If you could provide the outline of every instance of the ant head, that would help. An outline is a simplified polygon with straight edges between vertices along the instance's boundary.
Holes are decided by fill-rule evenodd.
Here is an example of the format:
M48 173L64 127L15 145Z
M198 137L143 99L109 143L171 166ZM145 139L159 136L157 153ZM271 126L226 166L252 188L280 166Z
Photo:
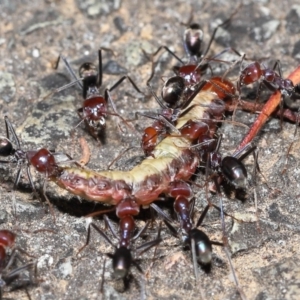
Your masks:
M0 230L0 245L4 247L12 247L12 246L14 243L16 236L14 233L8 230Z
M112 260L113 267L114 273L114 277L117 279L123 279L127 276L131 266L133 262L131 251L127 248L123 246L119 247L121 248L117 248L114 254L107 254Z
M193 23L185 30L184 35L184 46L186 51L189 56L200 57L201 55L201 47L203 36L203 32L201 29L199 24Z
M183 78L179 76L173 76L166 81L162 90L162 91L161 95L164 101L166 102L168 107L174 108L179 106L178 104L182 97L184 90L185 86L185 82Z
M32 152L27 152L28 161L29 159L31 165L35 167L35 168L38 172L46 174L48 176L54 175L57 170L57 165L54 157L47 149L43 148L42 149Z
M3 268L6 262L6 247L7 247L11 248L13 245L15 241L16 235L12 232L8 230L0 230L0 268ZM1 286L1 279L0 281L0 288Z
M14 154L14 149L12 144L8 138L4 137L0 137L0 156L2 156L6 157L11 155Z
M204 265L208 265L211 263L212 257L212 245L210 240L206 234L200 230L196 228L195 228L190 231L188 240L192 247L192 239L194 242L195 249L193 250L192 248L192 252L195 253L198 263Z
M245 69L241 71L240 77L238 83L238 88L243 85L248 85L253 83L259 80L263 74L263 70L261 68L261 64L260 66L259 62L254 62L250 64L245 68Z
M221 169L222 173L227 180L236 188L245 188L247 184L247 171L243 163L236 158L231 156L228 156L223 158L221 165Z

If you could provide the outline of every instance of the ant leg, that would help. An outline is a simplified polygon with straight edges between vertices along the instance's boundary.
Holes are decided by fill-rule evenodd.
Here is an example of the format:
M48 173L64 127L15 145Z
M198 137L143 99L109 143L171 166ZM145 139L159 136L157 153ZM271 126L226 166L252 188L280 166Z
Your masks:
M150 60L151 60L152 64L151 68L151 72L150 76L147 81L147 85L148 85L154 76L155 67L154 58L160 51L160 50L164 49L165 50L177 60L182 64L184 64L184 62L171 50L168 47L164 46L160 46L154 53L150 54L146 53L145 50L142 49L143 52L146 57ZM148 57L150 56L151 58Z
M279 107L280 113L280 128L282 131L283 117L283 109L284 109L283 105L285 101L284 102L284 97L282 92L281 94L281 99ZM282 78L281 65L280 60L276 60L276 61L273 67L273 70L276 70L277 67L278 72L280 77ZM286 96L285 98L287 98Z
M158 230L157 237L153 240L145 243L136 248L136 251L139 252L139 256L140 255L147 251L151 248L158 245L162 240L161 236L161 232L162 222L160 222L159 228ZM145 226L144 226L140 232L145 231L149 224L149 222L147 222ZM135 240L138 237L134 237ZM147 226L146 228L144 227ZM140 234L139 235L140 237Z
M162 222L160 221L159 227L156 239L153 241L151 242L155 242L154 241L158 244L154 245L155 247L153 256L152 261L146 273L145 277L148 277L150 272L153 268L154 262L155 262L155 258L157 251L157 249L159 244L162 240L161 236L161 232ZM151 248L147 248L148 251ZM143 252L145 252L144 250Z
M49 207L51 215L52 215L54 221L54 225L56 222L56 218L54 212L53 207L48 197L47 196L45 191L46 187L46 180L45 178L42 188L42 194L46 201Z
M153 58L163 49L165 50L177 60L182 64L184 64L184 62L171 50L166 46L160 46L154 53L150 54L146 53L145 50L142 49L143 52L146 57L149 58L149 54L151 57L153 62ZM147 83L149 81L148 79Z
M140 147L133 147L135 146L127 148L126 149L122 151L108 164L106 168L107 170L111 170L111 168L115 162L119 160L125 153L133 149L140 149Z
M112 91L117 87L126 79L128 79L128 80L136 91L139 93L144 95L144 93L139 89L135 83L131 78L131 77L126 75L122 77L112 86L112 87L108 89L110 93Z
M15 260L19 260L22 264L24 264L24 260L23 260L18 252L20 252L31 258L36 258L35 256L31 255L27 252L21 248L17 247L16 247L12 250L10 258L5 268L4 270L3 268L3 272L6 272L11 266L14 262ZM32 261L31 264L33 264ZM22 268L24 267L23 265Z
M74 70L69 63L66 57L62 55L61 54L58 58L57 62L55 66L55 69L57 69L59 64L60 58L64 63L64 64L67 69L67 70L71 76L74 80L74 81L69 84L65 85L65 86L58 89L57 88L57 92L58 92L71 86L75 84L77 84L80 89L83 89L83 84L80 82L83 80L79 79L78 79L77 75L76 75Z
M5 120L6 130L7 137L10 141L11 139L9 137L9 131L12 134L16 144L17 144L18 149L20 149L21 148L20 143L20 142L12 125L7 116L4 117Z
M122 117L117 111L115 104L110 95L110 91L111 90L107 89L105 91L105 100L110 103L113 109L114 113L110 113L110 115L114 115L120 118L126 125L129 129L136 133L137 133L137 130ZM123 132L121 128L119 123L118 122L118 126L121 131L122 132Z
M153 209L162 217L163 217L163 219L170 223L174 222L173 221L163 210L154 203L151 203L150 206Z
M93 223L90 223L88 228L87 237L85 245L82 246L78 251L77 255L89 244L90 240L91 227L95 229L107 242L115 248L117 248L116 247L106 234L98 227Z
M102 49L101 47L98 51L98 68L97 85L100 87L102 84L103 74L102 57Z
M230 16L229 18L222 23L217 26L214 30L207 47L202 57L205 57L207 54L209 50L217 32L217 31L220 27L224 27L228 26L231 21L231 20L238 12L242 5L242 3L241 2L238 6Z
M224 73L222 77L223 81L231 70L232 71L239 62L241 67L243 61L245 58L246 54L241 55L241 54L234 49L233 48L229 48L222 51L221 52L221 56L227 50L233 50L236 54L240 56L239 59L238 59L232 63L230 67ZM237 87L238 85L239 98L240 100L240 87L239 82L238 80ZM213 58L218 57L216 56L212 58L215 59Z
M109 52L115 53L112 51L114 50L108 49L110 48L100 47L98 51L98 70L97 81L97 85L98 87L102 86L103 72L102 55L102 50Z
M275 71L277 67L278 72L280 77L282 78L281 65L280 60L276 60L276 62L274 63L273 70Z
M115 238L118 239L118 236L114 228L113 227L113 226L110 220L107 216L107 215L104 214L103 216L105 223L106 226L109 227L110 230Z
M102 281L101 279L100 290L100 292L103 296L104 294L104 277L105 271L106 257L104 257L103 266L102 275L101 273L101 277Z
M148 227L150 223L150 221L147 221L146 223L138 232L132 239L133 241L137 239L139 237L145 232ZM146 251L148 250L145 250L142 252Z
M223 201L222 196L223 195L219 194L220 200L220 205L221 223L223 235L223 248L230 266L231 271L234 281L236 287L239 293L242 300L246 300L247 299L239 283L234 267L232 263L231 256L228 247L228 238L226 234L225 223L224 218Z
M19 183L21 177L22 167L20 166L18 170L14 184L13 189L16 190ZM28 176L30 183L30 184L32 188L31 177ZM33 190L35 194L35 189L33 186Z
M198 227L201 225L210 207L210 205L207 205L201 214L197 222L195 227L197 228Z
M159 104L162 109L166 109L168 108L157 95L154 91L153 88L147 80L147 85L150 90L150 91L152 95L155 99L158 104Z
M232 156L241 161L242 160L248 156L250 154L256 150L257 148L256 146L252 146L252 144L250 143L235 151Z

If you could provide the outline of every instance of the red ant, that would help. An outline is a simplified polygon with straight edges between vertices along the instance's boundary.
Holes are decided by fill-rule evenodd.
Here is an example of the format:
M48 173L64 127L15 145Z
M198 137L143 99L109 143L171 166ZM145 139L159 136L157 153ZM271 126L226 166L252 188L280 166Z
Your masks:
M135 222L133 216L137 215L140 209L132 196L121 201L116 207L116 213L118 218L120 218L119 225L119 236L115 231L111 222L108 217L104 215L105 222L114 236L118 241L118 245L115 245L107 235L99 228L95 224L91 223L88 228L86 244L78 251L80 252L89 244L91 227L93 228L110 244L115 248L115 253L108 253L107 256L111 258L114 272L114 277L117 279L123 279L125 286L126 286L130 269L133 264L141 274L143 272L137 261L132 257L131 248L132 241L136 240L139 237L145 232L150 222L147 222L143 228L135 234L136 228ZM134 250L137 252L142 253L157 245L161 242L160 231L160 227L156 239L141 245Z
M195 226L193 226L192 216L195 202L195 198L188 200L193 197L191 189L188 183L181 181L171 183L173 191L170 195L176 199L173 206L179 220L180 226L180 231L175 229L171 222L170 218L158 207L153 203L150 205L164 218L164 222L170 231L172 235L178 238L180 232L183 234L183 244L189 246L192 254L193 267L196 280L198 280L198 263L207 272L211 270L212 256L212 245L226 247L225 243L210 240L207 234L198 228L202 223L210 207L213 207L222 212L222 209L211 203L206 206L199 218ZM242 296L243 294L238 283L233 266L232 268L232 272L235 279L235 283ZM231 267L232 265L230 256L227 256ZM225 213L224 213L226 216L231 216Z
M12 163L17 164L18 170L14 185L15 190L20 180L22 168L25 165L27 165L26 170L30 184L35 193L35 188L33 182L30 170L30 166L33 166L37 171L46 175L55 173L56 164L54 156L50 152L50 151L44 148L37 150L30 150L26 151L22 150L19 140L12 125L7 116L5 116L6 133L6 137L0 137L0 156L5 157L10 157L10 160L0 160L0 163ZM10 132L17 146L17 148L14 148L10 136Z
M65 57L60 56L55 67L57 68L59 63L60 58L62 59L69 72L75 80L74 82L56 90L56 92L77 83L82 90L82 94L84 99L82 107L77 110L78 115L85 123L91 135L97 140L105 127L107 115L113 115L119 117L126 123L118 113L115 105L109 93L118 86L127 78L137 92L143 94L134 82L129 76L122 76L110 89L106 88L104 92L104 96L101 95L99 90L102 85L103 70L102 65L102 50L109 50L101 47L98 51L98 69L93 63L87 62L82 64L79 69L79 73L80 79L78 79ZM107 108L109 102L114 112L109 112Z
M28 270L36 264L32 262L26 264L11 271L8 271L17 258L20 259L20 258L16 251L18 250L24 252L26 252L19 248L14 247L16 236L12 231L2 229L0 232L0 276L1 274L0 283L0 299L2 299L3 290L4 286L9 285L16 281L20 279L20 281L16 287L23 287L27 285L32 284L33 282L32 278L20 278L20 275L24 270ZM7 248L13 248L11 255L7 262ZM27 293L28 297L30 298L29 294Z
M10 157L10 160L0 160L0 163L13 163L17 165L18 169L16 177L13 188L15 190L20 180L22 169L25 164L26 166L26 170L29 181L34 194L38 197L33 181L30 169L31 165L40 173L46 176L46 178L58 175L58 168L56 160L54 155L60 155L63 153L55 153L44 148L37 150L30 150L26 151L21 148L19 140L11 123L5 115L6 137L0 137L0 156L5 157ZM48 204L52 215L55 222L55 217L49 200L45 193L46 183L45 180L42 189L42 193ZM11 133L18 148L14 148L10 137L10 133ZM72 158L68 154L63 154L67 159L68 162L73 162ZM78 164L75 162L76 166Z
M278 59L274 65L273 69L267 68L262 64L256 61L246 66L241 72L239 79L237 83L237 89L240 94L241 90L241 86L248 85L257 82L259 83L256 99L258 99L260 93L261 85L263 84L272 92L276 91L280 91L282 98L284 102L289 108L294 109L299 109L299 103L294 100L300 100L300 84L294 85L290 79L283 79L281 72L280 63ZM274 71L278 67L279 74Z
M177 79L177 84L183 85L187 89L191 91L193 85L199 83L201 79L204 72L209 67L209 63L203 63L206 56L210 49L211 45L215 38L216 33L219 28L228 26L228 25L233 17L239 10L240 6L238 6L236 10L232 13L230 17L222 23L217 26L214 30L206 48L205 51L202 51L203 33L199 24L189 22L188 27L184 32L183 41L184 48L189 60L187 64L182 61L177 55L166 46L162 46L157 49L151 56L153 62L153 57L157 55L160 51L160 50L164 49L174 57L183 66L176 66L172 68L177 77L181 77L183 80L179 83ZM229 48L224 50L209 60L215 59L224 53L230 50L234 51L235 53L239 54L235 49ZM152 64L152 69L151 74L147 82L148 83L151 81L154 75L154 64ZM165 85L168 86L169 84L168 80ZM148 54L144 52L147 57Z

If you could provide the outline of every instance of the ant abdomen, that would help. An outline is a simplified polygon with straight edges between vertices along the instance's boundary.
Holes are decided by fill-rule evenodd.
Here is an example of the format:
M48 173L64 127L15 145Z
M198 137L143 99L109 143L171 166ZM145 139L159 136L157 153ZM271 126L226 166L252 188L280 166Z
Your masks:
M173 108L181 106L177 103L179 103L183 93L184 92L185 84L184 78L183 78L179 76L174 76L170 78L169 78L165 83L161 93L163 99L167 104L167 106Z
M0 156L6 157L14 154L15 151L14 151L12 143L6 138L4 137L0 137Z
M203 265L208 265L211 263L212 259L212 247L210 239L208 237L205 233L200 230L196 228L195 228L190 231L190 232L189 236L190 240L194 240L196 257L198 262L199 263Z
M127 247L121 246L121 247L116 249L114 254L109 254L109 257L112 258L112 262L114 274L115 279L122 279L126 278L128 274L133 261L132 257L131 252Z
M237 188L244 188L247 184L247 171L243 163L236 158L231 156L228 156L223 158L221 165L221 169L222 173L227 180L233 185Z
M200 25L196 23L192 23L185 31L184 34L184 38L185 44L184 42L185 49L190 56L200 57L201 55L201 46L203 38L203 32L201 29Z

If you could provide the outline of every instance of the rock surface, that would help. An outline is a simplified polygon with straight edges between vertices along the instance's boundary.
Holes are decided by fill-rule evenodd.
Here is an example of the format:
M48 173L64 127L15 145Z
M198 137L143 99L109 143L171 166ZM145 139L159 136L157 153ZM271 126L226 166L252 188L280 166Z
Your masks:
M35 149L45 147L69 154L78 160L82 156L78 138L84 136L92 153L88 167L103 171L111 161L127 147L139 146L140 134L147 121L140 119L134 123L136 132L121 124L123 131L119 130L117 117L108 117L106 135L99 145L87 132L83 124L77 126L75 135L70 134L79 121L76 111L82 104L81 92L76 86L45 98L52 90L70 82L70 77L62 63L57 71L52 68L58 56L64 54L76 71L84 61L97 62L98 47L110 48L115 53L103 52L104 74L103 89L113 85L123 74L128 74L145 93L149 94L146 84L152 66L141 50L151 53L162 45L168 46L181 57L185 56L182 44L183 23L188 21L193 11L193 21L201 23L204 33L204 41L207 45L214 28L230 16L235 8L226 1L219 0L206 3L199 1L73 1L16 1L1 1L0 68L0 105L3 117L7 115L15 127L24 149ZM151 250L142 255L141 266L146 276L132 269L134 279L124 293L122 283L113 279L111 261L104 255L114 250L94 231L90 245L78 255L78 250L85 244L88 220L83 216L102 207L80 200L48 183L46 189L57 219L55 224L46 203L33 198L25 171L17 191L11 192L17 169L0 163L1 173L0 178L1 202L0 217L1 229L11 229L18 234L17 245L37 258L38 284L28 290L33 299L138 299L144 293L140 284L144 282L146 299L199 299L200 290L209 299L239 299L223 248L215 247L212 271L207 274L199 268L200 280L195 282L189 251L183 251L179 241L171 237L165 227L162 233L164 240L158 247L155 260ZM259 150L259 162L263 176L258 176L256 189L258 202L259 224L256 220L252 186L245 201L223 196L226 211L245 221L237 224L228 219L226 223L233 255L232 260L241 286L248 299L296 299L300 293L299 252L299 178L300 174L299 131L294 137L295 125L284 122L280 132L280 121L274 119L269 121L256 139ZM283 75L287 76L299 63L299 5L293 5L293 1L252 1L245 2L227 28L218 33L209 53L217 53L229 46L247 55L250 60L262 60L270 67L280 58ZM127 81L111 93L118 110L127 119L133 118L135 111L153 110L159 108L153 98L140 96ZM221 153L231 154L246 132L246 128L227 123L219 130L224 134ZM161 77L165 78L172 73L171 68L177 62L165 53L159 59L152 85L158 92L162 85ZM218 213L213 210L205 220L203 229L212 239L221 241L222 235ZM142 154L138 149L125 153L112 168L128 169L140 161ZM195 221L206 204L206 192L198 188L196 192L197 200ZM238 111L236 121L250 126L256 116ZM9 299L27 299L23 289L5 294ZM227 69L227 64L219 62L214 65L214 73ZM146 213L136 220L140 229L149 217ZM157 225L147 230L148 240L156 235ZM249 171L253 169L253 161L251 157L245 161ZM93 220L99 227L104 228L103 218ZM42 185L43 178L35 177L36 186ZM100 293L104 265L104 293ZM228 60L235 56L228 53L221 59ZM5 126L2 118L1 134L5 136ZM217 196L209 196L216 203L220 202ZM293 146L287 156L289 145L293 142ZM255 96L256 90L248 89ZM136 244L144 242L141 238Z

